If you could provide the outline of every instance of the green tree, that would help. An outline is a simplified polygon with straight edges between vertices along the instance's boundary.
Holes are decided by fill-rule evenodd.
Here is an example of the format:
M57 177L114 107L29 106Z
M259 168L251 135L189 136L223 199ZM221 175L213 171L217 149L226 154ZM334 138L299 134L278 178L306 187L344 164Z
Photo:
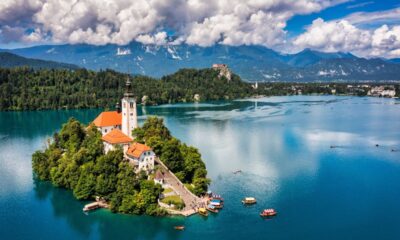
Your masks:
M94 170L94 166L93 162L88 162L81 166L81 170L80 171L81 173L77 184L73 190L74 195L77 199L81 200L82 199L88 199L94 195L95 191L96 182L96 178L94 174L93 175Z
M49 180L50 178L49 163L47 154L41 151L36 151L32 156L32 166L33 170L38 178L41 180Z
M161 157L160 156L161 161L163 161L171 171L176 172L183 170L184 164L184 160L181 152L179 148L180 142L180 141L174 138L172 138L172 139L166 142L163 147Z

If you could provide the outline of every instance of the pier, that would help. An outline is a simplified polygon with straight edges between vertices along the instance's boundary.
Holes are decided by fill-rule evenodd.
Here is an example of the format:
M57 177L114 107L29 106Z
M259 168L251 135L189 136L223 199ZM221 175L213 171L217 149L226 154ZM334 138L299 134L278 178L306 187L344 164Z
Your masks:
M86 212L97 209L98 208L107 208L108 210L109 206L104 200L103 200L98 197L96 197L96 201L85 205L83 209L84 212Z

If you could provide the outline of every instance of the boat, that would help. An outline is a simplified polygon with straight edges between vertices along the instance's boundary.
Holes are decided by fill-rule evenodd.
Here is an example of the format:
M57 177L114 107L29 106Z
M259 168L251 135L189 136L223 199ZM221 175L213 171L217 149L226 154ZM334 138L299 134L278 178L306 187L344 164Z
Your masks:
M218 210L214 205L210 204L208 205L207 205L206 209L211 212L214 213L218 213L219 211Z
M177 230L183 230L186 228L183 226L175 226L174 229Z
M242 173L242 171L241 170L237 170L232 173L235 174Z
M261 217L272 217L277 215L277 212L273 209L264 209L260 214Z
M208 214L207 209L205 208L199 208L198 211L199 214L203 216L206 216L207 218Z
M216 199L211 199L209 203L209 205L213 205L214 207L219 209L223 208L223 204L222 200Z
M215 200L213 199L219 200L223 202L225 200L219 195L213 194L210 199L211 200Z
M247 203L247 205L254 204L256 203L256 199L253 197L245 197L242 201L242 203L246 205Z

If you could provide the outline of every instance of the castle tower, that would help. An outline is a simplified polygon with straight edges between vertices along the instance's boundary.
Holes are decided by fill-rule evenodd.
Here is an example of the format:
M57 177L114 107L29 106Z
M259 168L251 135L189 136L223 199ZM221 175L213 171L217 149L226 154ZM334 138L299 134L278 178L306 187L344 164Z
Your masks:
M124 95L124 96L121 101L122 109L122 132L128 136L132 138L132 130L136 128L138 126L137 119L137 115L136 102L133 95L131 88L131 83L129 79L129 77L126 82L126 89Z

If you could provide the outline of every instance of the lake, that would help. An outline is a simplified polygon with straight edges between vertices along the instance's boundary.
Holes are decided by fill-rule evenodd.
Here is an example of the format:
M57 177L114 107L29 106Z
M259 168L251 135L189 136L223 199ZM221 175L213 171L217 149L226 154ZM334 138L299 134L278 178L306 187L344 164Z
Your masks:
M74 117L85 123L92 121L101 110L44 111L32 112L0 112L0 239L400 239L400 101L393 99L328 96L293 96L193 104L164 105L155 107L138 107L141 124L147 115L157 115L163 118L173 134L184 142L199 148L212 180L211 189L225 198L225 208L219 213L205 218L198 216L184 217L154 217L113 214L103 209L85 215L81 210L85 203L74 199L71 191L52 187L49 183L33 180L30 155L37 149L43 149L47 140L70 117ZM263 208L276 208L278 216L269 220L262 220L258 214ZM255 196L259 202L254 206L244 207L240 200L246 196ZM176 225L185 225L186 229L180 233L172 228ZM239 169L243 172L239 174L231 173Z

